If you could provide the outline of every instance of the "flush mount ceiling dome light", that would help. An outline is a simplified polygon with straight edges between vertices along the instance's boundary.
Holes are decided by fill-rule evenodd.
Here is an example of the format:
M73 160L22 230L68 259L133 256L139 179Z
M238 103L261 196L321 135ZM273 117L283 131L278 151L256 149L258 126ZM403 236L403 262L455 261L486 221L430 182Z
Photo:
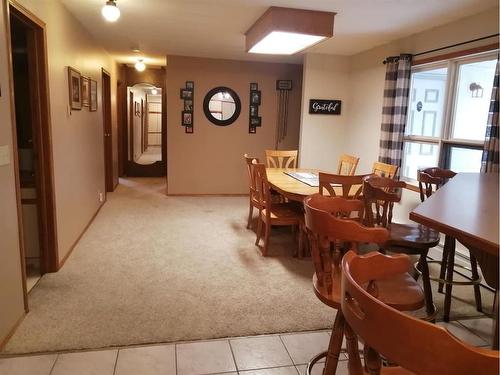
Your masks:
M246 38L246 51L250 53L273 54L279 54L290 55L296 53L333 36L333 24L336 13L308 10L277 7L270 7L250 28L245 34Z
M101 11L102 15L105 19L106 21L111 22L115 22L119 19L120 15L120 11L116 4L115 0L111 0L106 2Z
M152 96L153 95L157 95L158 94L158 90L155 88L154 87L151 91Z
M143 63L143 59L139 59L136 63L135 65L135 69L140 72L143 72L146 68L146 66L144 62Z

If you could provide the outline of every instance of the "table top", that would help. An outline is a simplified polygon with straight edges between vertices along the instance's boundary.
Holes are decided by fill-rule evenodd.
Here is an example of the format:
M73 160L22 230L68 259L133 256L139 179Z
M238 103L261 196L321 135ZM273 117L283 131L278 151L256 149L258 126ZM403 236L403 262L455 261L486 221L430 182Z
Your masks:
M499 255L499 178L497 174L459 173L446 184L425 201L415 208L410 214L410 219L458 239L465 244L497 256Z
M298 201L302 201L305 197L319 192L319 188L317 187L310 186L288 175L284 172L300 172L313 173L317 174L319 170L311 169L299 169L267 168L266 171L268 181L272 186L272 187L283 195L292 200Z

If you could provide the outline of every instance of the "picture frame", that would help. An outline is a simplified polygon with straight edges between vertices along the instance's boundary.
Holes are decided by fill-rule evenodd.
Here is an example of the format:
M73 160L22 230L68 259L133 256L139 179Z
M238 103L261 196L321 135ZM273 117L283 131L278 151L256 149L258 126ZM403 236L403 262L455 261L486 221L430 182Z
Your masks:
M88 77L82 76L81 77L81 92L82 106L87 107L89 107L90 99L90 82Z
M257 116L258 117L250 117L250 125L251 129L252 127L256 128L257 127L261 127L262 122L261 117Z
M194 88L194 81L186 81L186 89L193 90Z
M259 106L257 105L250 105L249 114L250 112L250 117L258 117L258 110Z
M193 100L184 100L184 111L192 112L193 110Z
M68 80L69 98L70 108L73 110L81 110L82 108L81 82L81 76L80 72L75 69L71 67L68 67Z
M192 126L185 126L185 133L192 134L194 133L194 127Z
M192 127L193 123L193 113L190 111L182 111L182 125L185 126Z
M181 89L180 92L180 98L186 100L194 99L193 98L193 91L191 90L185 89Z
M249 129L249 133L252 134L256 134L256 127L254 127L250 126Z
M89 101L90 101L89 111L93 112L97 111L98 107L97 90L97 81L92 79L90 79L90 97Z
M254 83L250 83L250 90L253 91L257 91L258 89L258 84L253 82Z
M261 103L261 91L255 90L254 90L250 92L250 104L253 105L260 105Z

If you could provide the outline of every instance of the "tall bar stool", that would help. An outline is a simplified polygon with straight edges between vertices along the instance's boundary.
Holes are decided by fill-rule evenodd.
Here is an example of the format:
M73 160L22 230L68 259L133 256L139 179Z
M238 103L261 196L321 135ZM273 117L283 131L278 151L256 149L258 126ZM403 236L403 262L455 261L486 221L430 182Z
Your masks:
M348 218L352 215L359 217L364 208L364 203L360 200L337 197L328 197L316 194L308 197L304 200L305 222L311 246L311 254L315 270L313 278L313 286L315 294L320 301L333 309L337 310L329 345L328 350L315 356L307 365L306 374L310 374L313 368L319 360L326 357L324 374L335 374L341 350L342 341L345 333L349 358L359 359L358 345L356 336L345 322L340 306L341 259L346 250L352 249L357 250L357 243L370 243L383 244L389 239L389 232L384 228L368 228L356 221ZM417 310L424 306L424 296L420 287L409 274L405 273L382 281L378 285L378 294L384 302L401 311L412 311Z
M471 268L459 264L455 264L455 238L446 234L443 250L442 261L428 261L428 263L441 263L439 278L430 278L439 283L438 292L442 293L444 284L446 284L444 306L444 313L443 320L447 322L449 318L451 306L452 285L473 285L477 312L482 312L482 305L480 289L480 284L482 280L481 276L479 275L477 261L473 254L469 252ZM419 184L420 198L422 202L429 197L449 180L457 174L450 170L434 167L417 171L417 180ZM470 272L472 276L471 281L454 281L453 278L455 267L464 269Z

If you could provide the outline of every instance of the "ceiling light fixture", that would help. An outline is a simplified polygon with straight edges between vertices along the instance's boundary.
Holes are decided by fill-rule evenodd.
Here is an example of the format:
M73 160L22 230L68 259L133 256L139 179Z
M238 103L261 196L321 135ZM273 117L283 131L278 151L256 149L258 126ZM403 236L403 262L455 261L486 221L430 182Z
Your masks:
M116 0L108 0L110 1L106 1L106 3L103 7L101 11L102 15L105 19L106 21L111 22L115 22L119 19L120 15L120 11L116 4Z
M246 38L246 51L250 53L273 54L279 54L290 55L296 53L333 36L333 24L336 13L308 10L277 7L270 7L250 28L245 34Z
M138 60L135 65L135 69L140 72L143 72L146 68L146 66L142 59L138 59Z
M158 94L158 90L155 88L154 87L151 91L152 96L153 95L157 95Z

